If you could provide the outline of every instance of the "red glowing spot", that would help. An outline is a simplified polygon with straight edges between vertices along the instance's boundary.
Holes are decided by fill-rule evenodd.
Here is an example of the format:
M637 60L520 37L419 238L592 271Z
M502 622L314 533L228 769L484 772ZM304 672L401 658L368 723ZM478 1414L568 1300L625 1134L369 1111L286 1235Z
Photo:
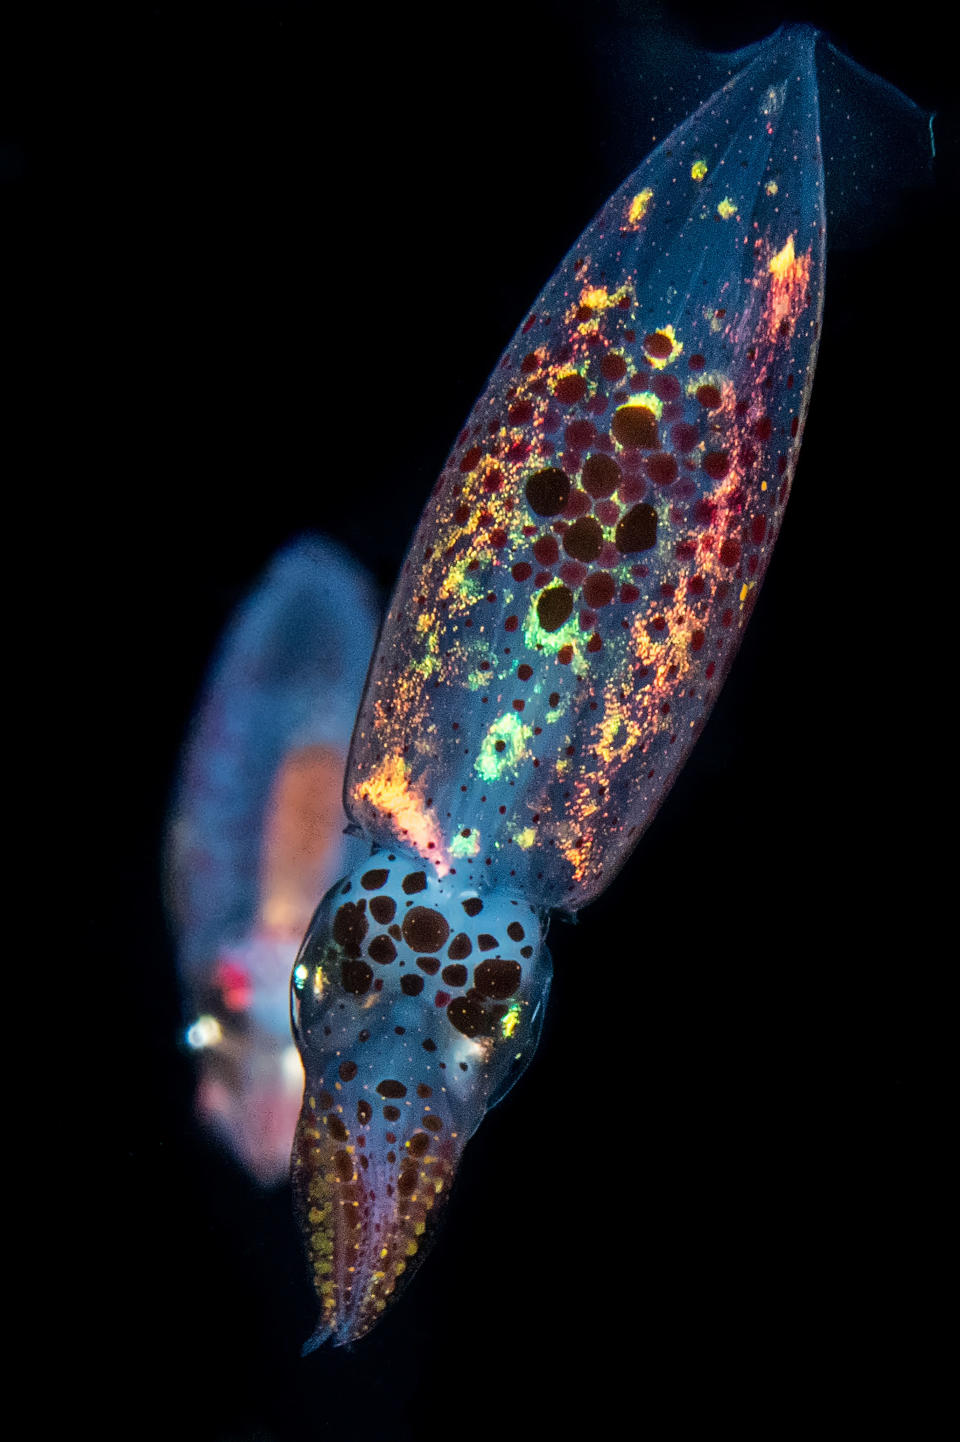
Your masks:
M686 562L693 559L696 553L696 543L689 540L685 540L677 543L675 550L675 554L678 560L682 562Z
M593 653L602 649L602 641L600 637L597 633L594 633L588 642L586 647L587 651Z
M519 623L517 615L511 615L504 620L504 629L508 632L514 632L517 630Z
M508 409L508 420L513 425L522 425L529 421L533 415L533 407L531 402L527 401L522 401Z
M520 562L513 566L511 572L513 579L519 582L527 581L532 573L532 568L530 564L526 562Z
M752 430L755 437L761 441L765 441L769 439L772 433L772 424L770 418L765 416L754 423Z
M539 538L532 548L534 557L541 566L553 566L559 558L559 548L556 539L550 534ZM530 567L526 567L529 574Z
M640 593L639 588L629 583L625 583L621 586L620 595L620 601L626 604L631 604L639 599Z
M646 458L645 463L646 473L654 485L663 488L670 486L678 477L678 466L675 457L667 452L659 452Z
M722 543L719 553L719 558L722 564L729 567L736 566L740 560L742 549L740 542L734 539L727 539Z
M654 378L652 389L659 398L665 402L672 402L678 400L682 393L682 389L680 383L674 375L660 373Z
M711 384L703 384L696 390L696 398L700 405L709 410L717 409L721 403L721 392L717 387Z
M532 352L524 356L521 362L520 368L522 372L529 374L536 371L539 366L539 359L536 352Z
M697 353L690 356L688 362L688 366L690 370L695 372L705 370L706 361L702 354Z
M767 525L766 518L762 516L757 516L752 519L750 533L753 544L759 546L763 542L766 532Z
M692 651L696 652L701 650L705 641L705 632L701 629L696 629L691 634L690 643L690 647Z
M536 315L531 315L524 323L521 333L524 334L528 333L536 322Z
M564 665L569 665L573 657L573 649L571 645L564 645L557 653L557 659L559 664Z
M589 421L581 420L572 422L565 429L565 439L571 447L581 452L589 448L596 436L595 426Z
M490 537L490 544L493 549L501 549L506 546L508 538L506 531L500 528L492 530Z
M470 472L475 468L479 461L482 454L480 446L472 446L464 455L460 463L460 471L464 473Z

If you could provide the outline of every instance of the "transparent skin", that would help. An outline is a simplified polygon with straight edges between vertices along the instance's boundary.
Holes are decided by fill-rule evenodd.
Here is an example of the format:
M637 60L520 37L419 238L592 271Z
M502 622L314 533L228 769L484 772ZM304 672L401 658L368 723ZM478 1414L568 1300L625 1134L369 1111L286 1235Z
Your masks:
M605 205L536 300L476 404L429 499L390 604L357 719L345 778L345 808L377 853L326 896L294 968L293 1021L308 1080L292 1161L295 1192L322 1312L311 1345L357 1339L375 1323L421 1258L465 1142L535 1047L551 972L539 919L552 907L574 912L599 894L637 843L695 742L738 646L778 533L804 427L822 313L825 230L813 30L791 26L756 48L745 68L662 143ZM510 935L510 915L520 917L522 941ZM462 907L478 904L479 931Z
M306 1069L306 1090L292 1158L297 1211L304 1222L321 1317L308 1350L332 1336L338 1343L353 1340L368 1331L411 1276L425 1254L464 1147L484 1116L520 1075L537 1045L550 983L551 961L542 941L542 919L530 902L438 879L417 860L395 851L378 851L326 894L293 968L293 1027Z

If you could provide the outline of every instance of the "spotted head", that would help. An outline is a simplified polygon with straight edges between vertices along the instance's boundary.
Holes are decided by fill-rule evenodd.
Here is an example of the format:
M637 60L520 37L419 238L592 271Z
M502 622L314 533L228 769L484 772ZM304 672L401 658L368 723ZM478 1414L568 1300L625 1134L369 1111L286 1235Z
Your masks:
M380 851L331 889L318 909L294 966L292 988L293 1026L307 1077L293 1153L293 1188L321 1307L321 1319L308 1350L330 1337L340 1344L359 1338L375 1324L422 1259L465 1144L484 1116L520 1075L537 1045L551 976L541 916L525 899L458 886L454 874L439 878L420 861L395 851Z

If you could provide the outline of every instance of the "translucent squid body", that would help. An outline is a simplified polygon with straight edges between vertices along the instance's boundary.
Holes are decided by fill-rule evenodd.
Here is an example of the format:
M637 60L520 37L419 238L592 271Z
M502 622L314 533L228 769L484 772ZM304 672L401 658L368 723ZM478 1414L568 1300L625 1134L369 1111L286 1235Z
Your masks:
M230 625L190 737L173 813L167 849L170 904L182 982L191 1017L185 1038L199 1060L198 1109L202 1118L253 1176L266 1185L285 1180L303 1088L303 1071L289 1032L289 979L293 960L317 900L341 869L363 853L358 842L344 839L340 797L347 744L376 632L376 609L365 573L343 551L319 539L302 539L281 552Z
M577 911L606 887L648 825L695 742L736 652L777 536L794 473L813 376L822 309L825 226L813 30L790 26L759 47L746 67L662 143L608 201L536 300L471 413L431 494L396 588L360 706L345 778L345 806L374 851L324 897L292 974L294 1027L308 1079L294 1147L293 1180L322 1315L311 1345L360 1338L378 1319L420 1262L469 1136L527 1063L536 1045L552 972L544 937L550 909Z

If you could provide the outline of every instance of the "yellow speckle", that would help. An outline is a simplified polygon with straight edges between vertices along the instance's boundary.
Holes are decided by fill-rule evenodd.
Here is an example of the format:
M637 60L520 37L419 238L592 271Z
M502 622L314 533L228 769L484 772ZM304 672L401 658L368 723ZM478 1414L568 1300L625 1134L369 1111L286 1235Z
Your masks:
M646 213L650 201L653 197L653 190L645 188L633 197L627 211L627 223L636 226Z
M768 196L775 196L778 192L779 188L777 182L773 180L766 182L765 191Z
M410 1240L407 1245L406 1250L406 1257L413 1257L418 1252L418 1245L416 1241Z
M536 833L532 826L524 829L516 835L514 839L516 844L523 850L529 849L535 843L536 837Z
M698 182L702 180L708 173L708 168L704 160L698 158L692 165L690 174L692 179Z
M788 275L795 262L794 238L792 233L783 248L773 256L769 263L769 271L774 277L782 279Z
M736 206L730 197L724 197L718 204L716 208L719 216L723 219L727 219L736 214Z
M767 490L767 483L765 480L761 482L761 491L764 492Z

